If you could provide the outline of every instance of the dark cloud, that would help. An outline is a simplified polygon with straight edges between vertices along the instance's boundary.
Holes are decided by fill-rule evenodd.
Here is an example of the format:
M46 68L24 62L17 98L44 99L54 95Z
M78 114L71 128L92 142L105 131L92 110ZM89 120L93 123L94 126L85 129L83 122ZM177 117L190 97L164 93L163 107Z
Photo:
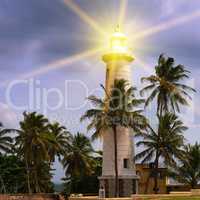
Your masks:
M0 48L0 59L3 63L8 62L7 66L1 68L9 69L10 64L9 63L11 57L16 63L24 57L24 55L31 57L33 55L27 55L27 48L34 48L34 43L38 45L38 48L34 49L31 53L40 55L40 62L43 63L51 60L51 58L56 59L67 56L86 48L86 42L80 39L83 32L80 28L80 22L76 16L67 8L66 8L62 2L58 0L56 1L42 0L44 1L36 0L29 0L31 1L24 0L8 1L2 0L0 7L0 41L1 45ZM76 42L77 38L80 41Z
M37 59L37 63L41 64L73 54L90 47L94 46L94 43L86 37L90 37L90 33L93 31L90 26L81 21L68 7L64 5L63 0L17 0L13 1L9 0L2 0L0 4L0 51L1 69L3 70L16 69L21 67L13 64L12 62L19 63L24 56ZM144 24L151 25L155 25L159 22L163 22L162 20L165 15L165 11L170 14L171 17L184 14L194 9L197 5L196 0L189 4L184 0L175 2L171 0L164 1L156 0L149 1L141 0L135 0L134 2L129 1L128 9L126 15L129 21L134 20L143 21ZM160 51L165 48L175 51L179 51L180 54L188 54L194 57L194 53L198 54L199 43L197 43L198 38L194 39L193 34L198 33L197 26L190 27L180 31L179 27L177 32L173 32L173 34L167 31L147 40L147 45L151 46L150 51L155 44ZM111 23L116 23L116 18L119 11L119 1L115 0L108 1L104 0L99 1L97 0L76 0L75 2L88 14L92 16L98 22L102 25L105 19L113 18ZM191 30L189 35L187 35L187 30ZM30 52L30 55L27 55L27 48ZM142 51L142 46L140 50Z

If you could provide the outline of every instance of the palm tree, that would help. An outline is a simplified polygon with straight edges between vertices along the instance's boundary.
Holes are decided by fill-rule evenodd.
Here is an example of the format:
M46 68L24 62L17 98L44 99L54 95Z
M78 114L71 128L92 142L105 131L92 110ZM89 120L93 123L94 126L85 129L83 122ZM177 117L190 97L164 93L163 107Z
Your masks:
M146 133L143 133L136 136L142 136L142 139L136 143L137 147L142 146L146 148L135 156L135 159L138 160L142 159L142 163L151 162L153 159L154 165L154 190L156 194L158 191L158 184L157 180L159 165L159 160L160 158L164 159L165 164L175 165L175 158L180 158L181 155L183 155L183 151L181 147L183 146L184 142L184 138L182 134L183 134L186 129L187 131L187 127L184 126L182 121L180 121L176 115L172 113L165 113L165 115L163 116L159 116L159 122L157 130L155 130L149 125Z
M66 169L65 173L68 180L70 179L71 185L71 189L72 191L76 191L76 183L77 179L81 177L84 174L88 175L92 173L94 162L92 155L94 152L93 148L89 139L84 135L78 132L76 135L71 135L71 140L70 140L68 148L63 158L62 163L65 169Z
M4 124L0 123L0 155L3 151L4 152L6 153L11 151L12 143L13 140L12 139L10 136L7 135L11 133L15 130L9 129L5 129L4 130L3 125Z
M157 114L161 116L163 112L173 111L173 112L177 111L180 112L180 105L188 105L188 99L191 99L191 96L187 93L191 92L195 92L196 91L192 88L186 85L181 83L182 80L187 79L189 78L188 74L191 73L188 71L184 69L186 68L182 65L179 65L175 66L175 63L174 58L168 57L167 58L162 54L161 54L158 60L158 64L155 68L155 75L152 75L148 77L144 77L140 80L145 81L146 81L150 84L146 86L141 90L141 95L144 95L145 92L150 92L150 94L146 101L145 106L148 106L150 102L152 102L156 97L157 99Z
M120 80L115 80L113 87L109 95L103 86L103 88L106 95L106 99L101 99L94 96L91 96L88 98L93 104L96 108L89 109L86 113L82 116L81 121L87 119L91 121L88 126L88 130L95 129L95 131L92 136L93 140L97 138L101 137L103 132L109 129L111 129L113 133L114 145L114 151L115 173L115 197L119 196L118 172L117 159L118 155L117 144L117 127L121 126L122 127L130 128L138 133L143 131L143 129L146 125L146 121L145 117L141 114L142 110L136 108L140 105L145 101L141 99L136 99L134 92L135 92L136 88L130 87L127 81L122 79Z
M169 175L176 180L182 183L190 185L192 189L196 188L200 180L200 144L196 143L195 145L187 145L185 148L185 156L181 159L180 160L180 165L178 166L174 166L174 168L170 170Z
M53 139L52 134L49 134L48 125L48 119L47 119L42 115L35 112L29 113L24 112L23 114L24 116L24 120L20 122L20 130L18 130L18 135L16 138L16 143L17 151L18 155L22 157L22 159L24 159L26 166L28 190L30 194L32 191L31 189L30 176L32 176L34 180L33 179L34 184L32 187L35 192L40 192L39 179L38 173L37 172L38 166L40 166L42 162L49 162L50 159L48 153L48 148L50 144L54 142L54 137Z
M64 126L62 126L57 122L56 122L52 124L49 124L49 130L51 134L52 134L54 139L54 143L53 143L49 146L49 150L50 162L51 163L55 161L55 156L58 156L59 160L61 159L60 156L65 154L65 152L69 146L70 132L68 132Z

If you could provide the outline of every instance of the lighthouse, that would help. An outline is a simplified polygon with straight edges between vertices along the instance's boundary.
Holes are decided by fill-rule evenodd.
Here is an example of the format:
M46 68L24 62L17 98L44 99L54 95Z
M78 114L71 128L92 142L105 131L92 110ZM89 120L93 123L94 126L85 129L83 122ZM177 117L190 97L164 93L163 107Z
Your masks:
M131 64L134 59L128 46L127 38L125 34L121 33L118 28L113 34L110 39L110 47L107 53L102 56L102 60L106 63L106 80L105 84L106 88L106 93L109 94L116 79L125 79L131 85ZM117 127L117 148L118 154L117 161L118 167L119 189L119 196L123 197L127 197L133 194L137 193L138 183L138 177L136 173L134 161L134 143L133 132L131 129L122 127ZM112 130L108 130L103 133L103 160L102 175L103 176L99 177L100 181L100 186L105 189L106 197L114 197L115 193L115 174L114 151L114 143L113 134Z

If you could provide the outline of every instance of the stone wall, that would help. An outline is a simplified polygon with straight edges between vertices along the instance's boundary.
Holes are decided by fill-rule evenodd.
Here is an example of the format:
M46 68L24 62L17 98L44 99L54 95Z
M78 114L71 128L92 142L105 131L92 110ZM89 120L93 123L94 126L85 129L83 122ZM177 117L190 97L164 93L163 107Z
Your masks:
M139 177L139 181L138 190L139 188L138 194L153 194L154 192L154 178L149 175L152 173L152 168L147 164L136 164L136 168L137 174L138 174L140 178ZM161 194L167 194L167 183L166 168L159 168L159 172L158 185L159 189L158 193Z
M9 198L9 196L7 195L0 195L0 200L8 200Z
M58 195L52 194L38 194L28 195L24 194L21 194L17 195L0 195L0 200L64 200L64 198Z

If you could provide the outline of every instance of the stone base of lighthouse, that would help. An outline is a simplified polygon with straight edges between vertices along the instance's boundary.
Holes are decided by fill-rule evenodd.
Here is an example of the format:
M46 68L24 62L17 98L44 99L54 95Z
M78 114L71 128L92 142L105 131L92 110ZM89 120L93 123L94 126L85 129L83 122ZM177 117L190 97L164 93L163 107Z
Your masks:
M138 192L138 177L136 176L131 176L133 177L127 176L129 177L123 176L119 176L119 197L129 197L133 194L137 194ZM99 176L100 186L103 187L105 190L105 195L107 198L116 196L115 195L115 177L113 176L101 176L100 178Z

